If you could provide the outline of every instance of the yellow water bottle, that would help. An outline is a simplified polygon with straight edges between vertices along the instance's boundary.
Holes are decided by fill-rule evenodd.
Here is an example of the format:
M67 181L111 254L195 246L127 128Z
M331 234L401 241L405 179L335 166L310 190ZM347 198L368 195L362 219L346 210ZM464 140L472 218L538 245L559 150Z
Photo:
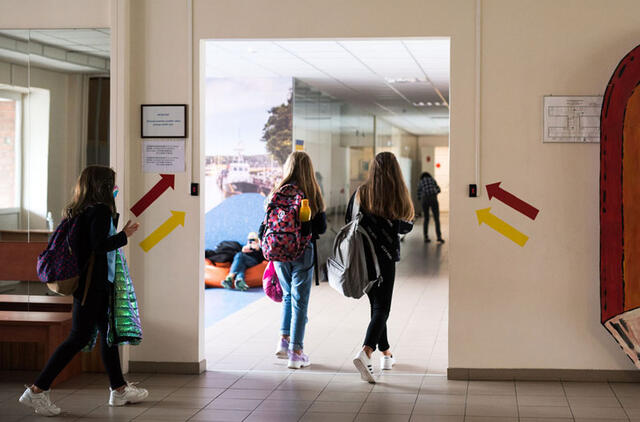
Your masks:
M302 199L302 203L300 209L300 213L299 217L301 222L305 222L310 221L311 217L311 210L309 206L308 199Z

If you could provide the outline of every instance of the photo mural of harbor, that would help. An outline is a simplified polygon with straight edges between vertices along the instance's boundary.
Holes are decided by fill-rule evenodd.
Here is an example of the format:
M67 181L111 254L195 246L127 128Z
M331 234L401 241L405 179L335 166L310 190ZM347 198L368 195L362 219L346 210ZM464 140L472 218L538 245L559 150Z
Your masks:
M212 250L222 240L236 240L244 245L248 233L258 229L264 215L265 198L282 175L282 164L291 151L292 113L291 100L292 78L208 78L207 82L206 109L205 212L205 247Z

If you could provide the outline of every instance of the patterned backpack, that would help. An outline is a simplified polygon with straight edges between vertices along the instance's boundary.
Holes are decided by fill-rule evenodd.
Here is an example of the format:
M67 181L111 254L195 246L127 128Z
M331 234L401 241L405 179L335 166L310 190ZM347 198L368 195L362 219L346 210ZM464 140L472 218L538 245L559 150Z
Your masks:
M76 252L77 240L77 226L78 218L64 218L50 239L47 247L39 256L37 262L37 273L40 280L45 283L50 290L63 296L72 295L77 289L81 272ZM94 258L93 253L89 263L89 270L83 300L83 304L86 297L90 281Z
M264 230L262 241L262 249L265 259L269 261L286 262L293 262L302 255L311 240L311 233L305 236L302 233L299 215L302 201L305 197L304 193L295 185L287 184L274 193L268 206L263 224Z

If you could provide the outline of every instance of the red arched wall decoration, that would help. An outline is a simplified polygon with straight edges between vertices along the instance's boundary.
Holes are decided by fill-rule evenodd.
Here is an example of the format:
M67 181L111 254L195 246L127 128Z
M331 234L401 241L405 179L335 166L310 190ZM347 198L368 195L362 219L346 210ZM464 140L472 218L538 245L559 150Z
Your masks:
M600 252L601 322L636 366L640 369L640 44L624 57L615 70L607 86L603 102L601 117L600 174Z

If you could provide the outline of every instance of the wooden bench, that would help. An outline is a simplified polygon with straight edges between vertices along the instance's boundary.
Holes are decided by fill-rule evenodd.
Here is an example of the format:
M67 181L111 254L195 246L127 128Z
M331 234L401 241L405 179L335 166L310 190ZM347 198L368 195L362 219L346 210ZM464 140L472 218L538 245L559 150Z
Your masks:
M0 329L0 369L20 369L37 370L42 369L46 361L53 351L67 336L71 328L71 319L72 297L23 295L0 295L0 311L2 318ZM6 242L0 241L0 280L7 281L39 281L36 270L37 256L47 247L47 242L22 242L16 241ZM54 346L43 346L45 342L51 342L51 335L34 340L24 340L8 339L6 334L8 327L15 331L17 326L22 331L28 333L27 337L32 338L42 333L47 324L56 321L55 317L48 318L46 314L64 314L65 323L57 322L56 330L62 330L62 336L56 337ZM73 360L81 363L80 368L87 372L105 372L100 357L99 346L90 353L82 353ZM11 317L20 318L15 324L11 325ZM33 314L30 318L21 314Z
M42 369L47 359L67 336L71 328L72 316L70 312L44 312L0 311L0 342L4 343L2 352L0 356L0 363L2 367L8 366L12 369L23 369L27 370ZM10 351L14 353L5 353L5 348L13 348L8 343L37 343L43 353L32 354L31 361L20 361L15 349ZM82 372L82 365L81 358L78 354L72 361L60 374L56 379L54 385L64 381Z
M72 312L73 297L69 296L64 297L60 296L25 295L5 295L0 295L0 311L25 311L48 312Z
M15 280L20 281L39 281L36 270L36 265L38 256L47 246L47 242L0 242L0 280L7 281Z

